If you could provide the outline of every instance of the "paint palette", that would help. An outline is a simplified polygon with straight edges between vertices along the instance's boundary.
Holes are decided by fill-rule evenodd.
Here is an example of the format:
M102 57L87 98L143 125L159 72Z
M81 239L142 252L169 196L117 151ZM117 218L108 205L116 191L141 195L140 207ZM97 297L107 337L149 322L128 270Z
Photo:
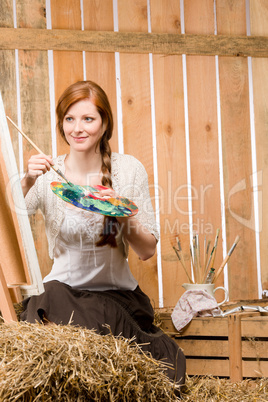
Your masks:
M70 184L59 182L52 182L50 186L53 192L59 197L65 201L78 207L87 210L107 216L116 217L125 217L137 214L138 208L135 203L125 197L105 198L99 196L99 191L107 189L107 187L99 185L94 187L90 186L68 185Z

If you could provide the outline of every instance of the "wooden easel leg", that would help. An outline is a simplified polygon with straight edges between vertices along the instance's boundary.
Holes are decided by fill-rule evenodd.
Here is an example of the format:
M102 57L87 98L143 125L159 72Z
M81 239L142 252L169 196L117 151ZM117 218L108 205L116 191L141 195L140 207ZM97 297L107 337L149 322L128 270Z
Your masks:
M0 265L0 309L5 322L18 321L13 304L11 298L6 282L2 269L1 264Z
M8 285L9 294L10 292L11 299L13 303L20 303L23 299L21 292L20 286L14 286L10 285L9 287Z
M242 381L243 377L242 372L242 351L241 328L241 318L239 314L231 314L228 318L228 332L229 354L229 362L230 380L233 382L237 382Z

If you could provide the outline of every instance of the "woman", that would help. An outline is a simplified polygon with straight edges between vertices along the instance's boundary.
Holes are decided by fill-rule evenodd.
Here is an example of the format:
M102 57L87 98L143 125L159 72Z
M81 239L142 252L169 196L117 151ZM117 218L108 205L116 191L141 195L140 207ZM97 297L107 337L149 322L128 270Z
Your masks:
M142 261L152 257L155 252L158 235L149 193L147 174L142 164L132 156L112 153L109 144L113 128L113 119L111 109L105 92L96 84L90 81L80 81L68 87L60 98L57 107L58 129L63 138L70 146L69 154L60 156L54 162L50 156L36 154L30 158L26 174L22 181L22 186L29 215L40 208L45 218L50 257L54 260L51 272L44 279L45 292L38 296L34 296L24 301L25 310L20 319L32 322L48 322L79 325L91 329L96 329L98 333L105 334L111 330L114 335L122 335L127 338L135 338L136 342L143 345L143 350L151 352L152 356L172 364L173 368L167 368L167 374L179 384L184 383L185 369L185 358L175 342L153 325L154 313L148 297L141 291L136 280L131 273L127 260L129 244ZM50 167L54 165L61 170L71 183L82 185L103 185L109 188L100 192L100 197L123 196L134 201L139 208L138 215L131 217L111 218L75 207L56 196L50 189L51 181L63 181Z

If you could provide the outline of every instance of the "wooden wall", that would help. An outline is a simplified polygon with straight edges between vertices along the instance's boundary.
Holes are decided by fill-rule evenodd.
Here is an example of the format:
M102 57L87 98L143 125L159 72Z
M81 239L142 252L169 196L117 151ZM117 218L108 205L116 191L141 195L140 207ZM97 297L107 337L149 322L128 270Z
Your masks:
M55 156L69 151L66 146L57 136L55 126L55 105L60 94L69 84L82 79L95 80L107 91L115 117L115 130L112 142L113 150L134 155L144 164L148 172L151 194L161 235L157 255L143 263L131 252L129 259L131 268L141 287L150 297L155 306L174 306L184 290L181 286L187 278L171 246L171 238L179 233L185 259L190 268L189 245L194 231L198 231L201 245L205 237L214 242L217 227L221 229L215 264L218 267L238 234L241 239L225 270L217 282L228 286L231 300L259 298L268 287L268 206L266 200L268 196L267 162L268 158L268 61L267 57L268 5L266 0L46 0L0 0L0 86L7 114L46 152ZM43 276L49 272L51 265L48 255L42 217L38 214L30 220ZM19 169L23 172L32 149L11 128L11 133ZM99 34L90 42L92 33Z

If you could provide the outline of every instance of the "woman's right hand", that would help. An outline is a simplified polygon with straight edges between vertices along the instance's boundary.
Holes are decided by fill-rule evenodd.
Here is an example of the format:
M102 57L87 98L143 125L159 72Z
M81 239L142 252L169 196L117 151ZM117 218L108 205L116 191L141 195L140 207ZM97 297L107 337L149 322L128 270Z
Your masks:
M35 181L39 176L40 176L50 170L51 165L54 165L51 155L38 154L36 155L32 155L28 161L27 169L25 178L30 179Z
M42 154L38 154L30 157L28 161L26 174L25 175L21 181L22 188L24 196L26 196L26 195L29 190L34 184L37 178L43 174L44 174L49 171L51 167L54 163L51 156Z

